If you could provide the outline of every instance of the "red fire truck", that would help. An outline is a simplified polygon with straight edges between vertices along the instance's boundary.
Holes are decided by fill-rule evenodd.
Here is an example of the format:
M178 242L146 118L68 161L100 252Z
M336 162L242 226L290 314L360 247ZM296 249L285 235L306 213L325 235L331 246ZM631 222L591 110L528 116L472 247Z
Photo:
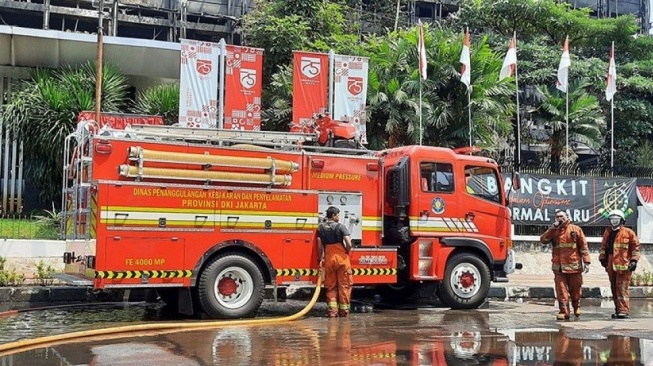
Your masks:
M377 286L386 301L404 302L411 295L438 297L451 308L476 308L485 301L491 281L503 282L514 269L510 218L498 165L491 159L457 153L450 149L424 146L406 146L377 152L318 146L316 134L195 129L163 126L136 125L124 130L92 128L92 122L85 122L66 140L63 194L66 276L67 282L99 288L155 288L163 299L186 314L201 311L211 317L236 318L255 316L263 300L266 285L316 284L319 275L316 229L330 205L341 209L341 222L348 226L354 246L351 256L355 285Z

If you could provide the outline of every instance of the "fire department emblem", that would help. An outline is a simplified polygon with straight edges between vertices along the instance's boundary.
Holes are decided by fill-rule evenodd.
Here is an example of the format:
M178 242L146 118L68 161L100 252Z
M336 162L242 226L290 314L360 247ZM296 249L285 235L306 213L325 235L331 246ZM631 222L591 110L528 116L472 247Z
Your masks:
M363 78L361 77L349 77L348 80L348 85L347 83L348 90L352 95L356 95L360 94L363 90Z
M436 214L440 214L444 213L445 209L445 204L444 200L440 197L435 197L432 201L432 211Z
M249 89L253 87L256 83L256 70L251 69L247 69L241 68L240 71L240 82L241 84L244 88Z
M321 62L320 58L309 57L303 56L301 59L301 64L300 66L302 74L309 78L313 78L319 75L321 71Z
M199 60L199 58L196 62L196 69L199 74L203 75L207 75L211 72L212 68L212 64L211 60Z

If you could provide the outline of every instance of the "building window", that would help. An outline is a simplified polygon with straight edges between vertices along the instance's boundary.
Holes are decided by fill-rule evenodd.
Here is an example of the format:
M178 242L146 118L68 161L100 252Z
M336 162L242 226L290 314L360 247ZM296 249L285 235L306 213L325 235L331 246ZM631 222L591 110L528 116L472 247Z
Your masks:
M433 3L419 3L415 5L415 13L418 18L423 18L434 19L435 15L435 4Z

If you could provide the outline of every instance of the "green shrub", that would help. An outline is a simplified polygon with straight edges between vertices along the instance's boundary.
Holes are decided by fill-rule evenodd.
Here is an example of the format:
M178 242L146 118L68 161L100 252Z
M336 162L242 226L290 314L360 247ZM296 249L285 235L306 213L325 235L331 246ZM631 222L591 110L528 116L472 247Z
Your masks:
M45 286L51 285L54 280L52 275L56 272L50 265L46 265L41 259L36 265L37 272L36 273L36 280L38 284Z
M16 272L15 269L10 270L6 270L4 267L6 262L6 259L0 256L0 286L15 286L20 285L24 282L25 278L24 274Z

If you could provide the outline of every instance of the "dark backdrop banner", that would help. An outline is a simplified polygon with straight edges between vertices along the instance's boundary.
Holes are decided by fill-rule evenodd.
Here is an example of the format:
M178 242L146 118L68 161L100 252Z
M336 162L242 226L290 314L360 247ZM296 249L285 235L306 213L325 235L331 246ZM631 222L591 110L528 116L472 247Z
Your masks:
M519 190L510 190L512 182L509 175L504 175L505 189L509 196L513 225L543 225L553 223L555 210L560 209L564 210L575 224L582 226L608 226L609 222L607 218L610 211L614 209L620 209L625 213L627 226L635 226L637 221L636 190L636 178L599 178L560 176L546 176L527 174L520 174L521 186Z

